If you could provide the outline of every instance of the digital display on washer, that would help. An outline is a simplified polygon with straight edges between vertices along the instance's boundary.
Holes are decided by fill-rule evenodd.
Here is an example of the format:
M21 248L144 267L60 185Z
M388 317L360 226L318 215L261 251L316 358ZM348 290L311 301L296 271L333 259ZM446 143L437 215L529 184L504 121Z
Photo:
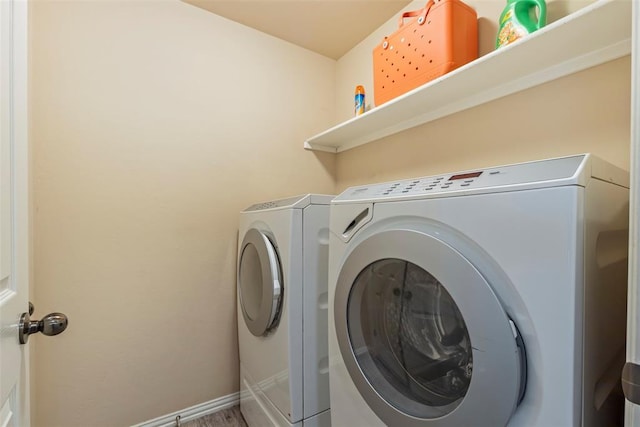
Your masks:
M475 172L462 174L454 175L449 178L449 181L454 180L464 179L473 178L479 177L482 173L482 171L478 172Z

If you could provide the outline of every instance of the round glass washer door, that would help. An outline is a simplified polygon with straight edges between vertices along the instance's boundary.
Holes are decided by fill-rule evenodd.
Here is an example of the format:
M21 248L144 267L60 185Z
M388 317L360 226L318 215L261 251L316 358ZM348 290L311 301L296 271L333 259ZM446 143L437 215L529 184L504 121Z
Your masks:
M340 351L350 376L363 398L380 419L388 425L452 427L466 425L496 427L506 425L517 405L522 383L520 354L510 321L488 283L472 264L452 247L435 237L419 230L386 230L375 234L358 244L348 255L339 273L334 303L334 319Z
M262 232L256 229L250 229L245 235L241 247L238 265L238 291L241 308L245 323L252 334L256 336L263 336L276 327L279 319L280 311L282 305L283 291L281 269L276 249L270 239Z

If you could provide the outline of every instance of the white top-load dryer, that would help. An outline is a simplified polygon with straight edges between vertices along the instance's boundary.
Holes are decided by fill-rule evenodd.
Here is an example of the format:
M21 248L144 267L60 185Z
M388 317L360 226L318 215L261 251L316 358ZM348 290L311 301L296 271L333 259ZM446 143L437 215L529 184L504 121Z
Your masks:
M253 205L240 213L237 280L238 296L238 330L241 383L241 411L250 427L281 426L329 427L330 423L329 404L327 324L327 272L329 203L333 196L309 194L291 198Z
M331 418L334 427L351 426L459 427L464 426L559 427L621 425L623 403L619 377L624 360L628 227L628 173L589 154L349 188L333 200L331 207L330 232L329 287Z

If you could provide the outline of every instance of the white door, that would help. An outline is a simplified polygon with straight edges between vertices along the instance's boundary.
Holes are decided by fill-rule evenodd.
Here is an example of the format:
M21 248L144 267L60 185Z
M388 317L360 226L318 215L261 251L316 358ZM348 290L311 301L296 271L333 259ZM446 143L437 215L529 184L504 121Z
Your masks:
M628 401L626 405L625 425L629 427L640 427L640 325L640 266L640 249L638 245L640 241L640 84L640 44L638 38L640 34L640 8L637 2L634 2L632 12L632 46L631 53L632 57L631 106L631 168L630 233L629 274L627 346L627 361L622 376L623 388Z
M13 426L26 427L30 425L28 391L28 345L20 345L18 335L18 325L22 313L28 311L29 264L28 259L28 164L26 90L27 86L27 0L0 0L0 427Z

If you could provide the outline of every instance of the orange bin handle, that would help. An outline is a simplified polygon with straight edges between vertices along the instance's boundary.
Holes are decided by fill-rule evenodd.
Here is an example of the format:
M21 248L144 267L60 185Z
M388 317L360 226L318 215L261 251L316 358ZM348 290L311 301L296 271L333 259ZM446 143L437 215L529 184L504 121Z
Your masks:
M421 23L419 19L418 21L421 26L426 21L426 17L430 9L434 4L434 0L429 0L424 8L417 10L409 11L402 13L399 19L399 29L404 25L404 19L411 17L420 16L423 18Z

